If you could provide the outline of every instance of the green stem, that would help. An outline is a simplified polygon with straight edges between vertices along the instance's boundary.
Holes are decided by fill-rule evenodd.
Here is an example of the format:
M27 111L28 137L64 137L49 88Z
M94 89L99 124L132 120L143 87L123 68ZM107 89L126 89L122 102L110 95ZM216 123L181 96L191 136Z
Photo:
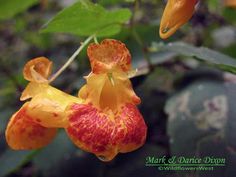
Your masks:
M148 64L149 70L152 70L152 65L147 48L144 43L142 39L138 33L137 32L135 28L135 16L138 10L140 5L138 0L135 0L134 5L133 15L131 19L130 25L131 29L131 33L132 35L136 41L140 46L141 47L143 52L144 58L147 62Z
M139 44L142 49L144 57L144 58L147 62L150 70L152 70L152 65L151 60L149 55L148 50L141 38L134 28L132 30L132 34L137 43Z
M135 23L135 16L136 14L139 9L139 4L138 0L135 0L134 5L133 14L131 18L130 23L131 28L133 28Z
M91 35L93 36L88 37L82 44L74 53L61 68L54 74L52 76L49 80L49 83L53 82L68 66L72 63L77 56L89 42L93 39L94 39L95 35Z
M99 43L96 36L94 36L94 41L96 44L100 44Z

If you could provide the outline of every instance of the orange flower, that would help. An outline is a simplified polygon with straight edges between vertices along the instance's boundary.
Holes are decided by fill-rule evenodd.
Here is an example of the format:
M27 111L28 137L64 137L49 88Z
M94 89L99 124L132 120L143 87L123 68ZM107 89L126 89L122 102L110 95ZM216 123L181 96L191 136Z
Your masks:
M174 33L184 24L191 18L194 12L194 8L197 2L197 0L168 0L167 4L162 17L160 27L159 33L161 38L165 39L172 35Z
M227 7L231 7L236 8L236 0L224 0L224 5Z
M45 58L38 58L28 62L25 66L24 71L24 77L30 82L22 94L21 100L32 99L23 105L21 109L13 115L7 127L6 134L8 145L14 149L33 149L42 147L48 144L52 140L56 133L57 128L65 128L72 141L80 148L86 151L93 153L102 160L107 161L112 160L119 152L123 153L135 150L144 144L145 141L147 128L141 114L135 106L141 102L134 92L127 74L131 67L131 57L129 52L125 45L118 41L114 40L105 40L100 44L91 44L88 48L88 54L91 63L92 71L86 78L87 83L83 86L79 92L79 98L71 96L49 85L47 78L50 74L52 62Z
M62 127L66 127L68 123L65 112L66 107L70 103L75 103L81 101L77 98L69 95L49 85L47 79L51 72L51 68L52 64L49 60L43 57L39 57L28 62L25 66L23 72L25 79L31 81L23 92L21 98L22 102L23 100L32 99L26 102L11 118L8 124L6 131L6 139L9 146L13 149L34 149L42 147L50 143L56 134L57 128Z
M135 106L140 103L140 99L136 95L133 90L129 79L127 73L131 68L131 56L124 44L116 40L110 40L108 39L101 42L101 44L91 44L87 50L89 58L91 63L92 71L86 78L87 84L80 89L79 93L79 97L84 100L84 104L74 104L68 109L71 113L69 117L69 125L67 129L68 134L76 145L86 151L91 152L98 156L101 160L108 161L114 158L119 152L123 153L135 150L144 144L146 136L146 132L147 128L141 114Z

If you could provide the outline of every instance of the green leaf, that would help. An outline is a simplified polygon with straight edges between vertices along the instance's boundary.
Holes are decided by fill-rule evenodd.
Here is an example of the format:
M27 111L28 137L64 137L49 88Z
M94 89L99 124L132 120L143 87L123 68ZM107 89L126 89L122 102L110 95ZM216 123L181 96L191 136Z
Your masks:
M98 1L99 3L100 4L104 6L109 5L114 5L120 3L132 3L136 0L100 0Z
M37 1L39 0L6 0L0 0L0 20L4 20L10 18L19 13L24 11L33 5L39 2Z
M7 175L13 172L18 169L18 168L24 164L29 160L30 160L30 156L36 152L32 151L15 151L8 149L5 152L0 155L0 177L6 176Z
M81 36L88 36L92 35L96 33L97 36L110 36L119 33L123 24L129 20L131 16L131 13L129 9L120 9L112 11L108 11L98 4L94 4L88 1L82 0L65 9L60 12L47 24L45 28L40 31L45 32L60 32L69 33Z
M156 48L158 48L162 50L166 50L174 52L178 54L184 55L186 56L195 57L202 60L219 65L223 65L232 67L235 69L236 69L236 59L216 51L210 49L205 47L197 47L181 42L173 42L175 43L170 43L166 45L160 44L156 44Z

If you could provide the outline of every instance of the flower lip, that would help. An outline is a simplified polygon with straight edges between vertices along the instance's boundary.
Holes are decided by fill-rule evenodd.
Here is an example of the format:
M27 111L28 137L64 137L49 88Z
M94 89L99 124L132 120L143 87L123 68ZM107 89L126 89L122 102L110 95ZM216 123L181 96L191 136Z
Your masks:
M114 70L120 70L126 72L130 70L131 66L131 56L129 51L123 43L117 40L109 39L105 39L99 44L90 44L87 50L88 55L93 73L97 74L102 73L111 72Z
M23 70L23 74L25 79L32 82L43 83L47 83L48 81L47 79L51 73L52 67L52 62L46 58L44 57L40 57L33 59L26 63Z
M142 116L135 105L129 103L123 104L122 108L117 115L115 115L111 119L110 115L98 110L94 106L87 104L76 104L72 105L68 108L71 113L69 117L69 125L66 130L73 143L82 149L86 151L94 153L100 160L105 161L109 161L113 159L118 153L124 153L132 151L137 149L144 144L146 138L147 128Z

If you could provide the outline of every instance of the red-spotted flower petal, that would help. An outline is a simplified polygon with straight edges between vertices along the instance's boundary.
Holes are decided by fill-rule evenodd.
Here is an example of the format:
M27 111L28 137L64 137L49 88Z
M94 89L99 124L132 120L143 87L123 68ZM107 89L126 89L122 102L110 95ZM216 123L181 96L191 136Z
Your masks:
M69 117L69 127L67 128L67 132L70 137L75 144L82 149L89 152L93 153L101 159L101 160L106 161L112 160L117 154L117 153L122 152L122 153L132 151L138 148L143 145L146 138L146 130L147 128L143 119L135 105L129 104L124 105L120 110L120 111L115 114L111 111L104 112L100 111L91 105L85 104L75 104L69 108L71 114Z
M55 127L58 128L62 128L67 127L68 123L67 114L65 111L68 105L70 105L76 103L80 103L83 101L78 98L65 93L47 84L40 84L32 82L28 84L28 85L22 94L21 99L22 100L33 98L29 101L28 108L26 114L31 117L36 122L41 125L45 127L51 128Z
M26 115L26 111L28 108L28 103L25 103L20 110L13 115L8 124L6 131L6 139L9 146L13 149L19 150L32 149L36 149L45 146L50 143L55 136L57 131L57 129L53 128L46 128L34 122L32 118Z
M88 55L90 60L92 71L92 72L97 74L100 73L109 72L115 69L121 70L126 72L130 70L131 66L131 56L129 52L129 51L124 44L119 41L110 39L106 39L101 42L101 44L90 44L87 50Z

